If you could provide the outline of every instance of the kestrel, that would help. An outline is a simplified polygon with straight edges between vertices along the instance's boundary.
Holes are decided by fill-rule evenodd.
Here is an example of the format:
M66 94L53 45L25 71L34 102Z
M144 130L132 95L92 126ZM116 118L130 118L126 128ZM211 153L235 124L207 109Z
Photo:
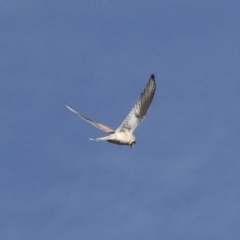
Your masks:
M100 123L98 123L82 115L67 105L66 106L69 110L73 112L86 121L98 128L108 133L110 135L103 137L94 139L90 138L90 140L101 141L107 141L111 143L122 145L130 145L132 148L136 143L136 139L133 133L135 129L145 117L151 103L153 99L156 88L155 76L152 74L149 80L147 85L132 109L128 115L119 127L115 130L111 129L111 128Z

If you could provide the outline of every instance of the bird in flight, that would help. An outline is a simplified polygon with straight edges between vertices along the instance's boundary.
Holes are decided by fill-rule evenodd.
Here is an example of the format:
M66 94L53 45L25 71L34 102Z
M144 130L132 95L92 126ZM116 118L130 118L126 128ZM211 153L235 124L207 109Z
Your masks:
M76 114L80 117L94 126L108 133L108 135L104 137L94 139L90 138L90 140L101 141L107 141L111 143L122 145L130 145L132 148L136 143L136 139L133 133L136 128L145 117L153 99L156 88L155 76L152 74L144 90L128 115L119 127L115 130L111 129L111 128L100 123L98 123L84 116L76 111L71 107L67 104L66 106L69 110Z

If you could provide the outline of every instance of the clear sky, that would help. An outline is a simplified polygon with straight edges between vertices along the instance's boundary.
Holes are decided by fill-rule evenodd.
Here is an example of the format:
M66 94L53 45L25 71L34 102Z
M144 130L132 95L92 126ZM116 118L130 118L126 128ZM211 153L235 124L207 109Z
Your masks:
M74 239L95 240L149 239L180 240L238 240L240 235L240 24L240 1L228 0L111 1L15 0L3 0L0 4L0 104L1 108L0 173L0 239L7 240L46 239L57 240ZM88 141L89 137L101 137L106 135L64 108L66 103L88 117L117 129L129 112L153 73L156 77L157 90L148 115L135 132L137 143L134 148L102 142Z

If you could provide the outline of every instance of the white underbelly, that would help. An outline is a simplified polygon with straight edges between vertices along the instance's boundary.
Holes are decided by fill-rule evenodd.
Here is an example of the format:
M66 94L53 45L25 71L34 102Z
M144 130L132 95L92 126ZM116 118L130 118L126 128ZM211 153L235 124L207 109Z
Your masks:
M109 140L108 141L112 143L123 145L129 145L131 142L131 134L129 133L121 132L117 132L113 134L112 133L113 138Z

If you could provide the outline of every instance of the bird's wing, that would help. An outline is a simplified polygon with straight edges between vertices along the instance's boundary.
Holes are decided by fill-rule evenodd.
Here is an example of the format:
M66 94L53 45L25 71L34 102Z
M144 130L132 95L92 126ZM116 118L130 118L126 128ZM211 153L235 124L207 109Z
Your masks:
M102 124L96 122L80 114L69 106L67 105L65 106L71 111L76 114L80 117L94 126L108 133L111 133L116 132L114 130L109 127Z
M144 118L146 115L150 105L153 99L156 87L155 77L153 73L150 78L146 87L137 101L127 117L117 129L116 132L123 131L132 133L139 124Z

